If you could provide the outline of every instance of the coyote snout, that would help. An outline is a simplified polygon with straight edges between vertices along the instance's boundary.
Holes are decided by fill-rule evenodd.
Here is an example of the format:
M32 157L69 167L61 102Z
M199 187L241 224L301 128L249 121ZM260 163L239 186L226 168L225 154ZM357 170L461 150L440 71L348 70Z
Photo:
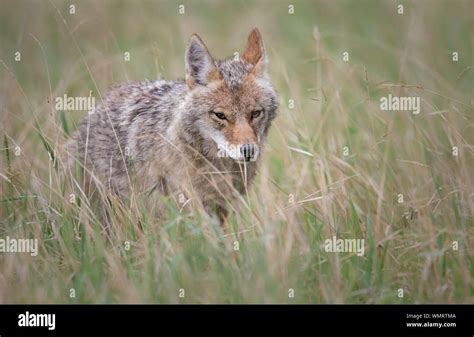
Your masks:
M223 158L227 157L231 158L237 162L246 162L255 161L258 159L259 151L257 144L235 144L237 145L229 144L224 145L218 145L219 150L218 153L218 157Z
M229 157L237 161L255 161L258 157L258 142L255 130L245 121L228 127L230 135L228 137L225 131L217 137L214 137L216 144L220 151L219 157Z
M252 161L256 160L258 156L258 143L257 139L256 132L247 121L244 121L239 124L236 124L233 128L233 132L232 139L237 149L237 156L232 158L237 160Z
M81 124L68 146L71 161L75 160L86 169L82 170L90 182L99 182L121 196L126 197L133 181L141 184L140 191L150 190L159 183L164 193L196 195L207 210L218 214L221 220L227 215L227 203L236 197L235 192L242 193L253 180L269 128L276 115L278 105L277 96L271 85L266 72L267 58L262 38L258 30L254 28L249 35L246 47L240 58L215 60L197 34L191 37L185 55L186 79L176 81L147 81L126 83L111 90ZM132 174L135 178L129 179Z
M240 149L241 155L244 157L245 161L253 161L257 159L258 155L258 148L256 144L243 144Z

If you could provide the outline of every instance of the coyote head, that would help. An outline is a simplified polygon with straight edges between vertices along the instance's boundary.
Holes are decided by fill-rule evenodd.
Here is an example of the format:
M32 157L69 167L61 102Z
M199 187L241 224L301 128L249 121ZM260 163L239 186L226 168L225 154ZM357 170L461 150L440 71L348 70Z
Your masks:
M270 125L276 114L278 103L276 94L270 84L266 71L267 60L263 41L258 30L254 29L250 32L245 50L240 56L220 61L213 58L201 39L196 35L191 36L185 55L186 71L186 83L189 89L185 99L183 113L187 116L182 120L189 131L194 131L206 149L206 153L219 157L229 157L238 161L252 161L257 159L262 143L265 139Z

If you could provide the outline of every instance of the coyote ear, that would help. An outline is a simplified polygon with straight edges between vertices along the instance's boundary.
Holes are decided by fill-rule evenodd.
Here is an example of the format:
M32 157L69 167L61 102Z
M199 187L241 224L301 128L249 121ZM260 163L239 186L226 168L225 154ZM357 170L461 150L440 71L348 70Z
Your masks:
M262 37L258 29L254 28L249 34L246 48L241 59L250 64L254 66L252 71L255 75L260 76L264 75L265 71L265 67L267 62L265 49Z
M212 81L220 79L220 74L216 66L214 61L207 48L197 34L191 36L185 55L186 75L186 82L190 88L194 87L196 85L206 85Z

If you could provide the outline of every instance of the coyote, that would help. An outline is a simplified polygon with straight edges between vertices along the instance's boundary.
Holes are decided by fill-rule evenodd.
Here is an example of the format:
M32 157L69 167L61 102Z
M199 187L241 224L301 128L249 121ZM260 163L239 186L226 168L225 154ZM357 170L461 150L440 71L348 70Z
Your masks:
M69 168L80 165L81 171L88 181L100 184L121 197L128 197L132 185L139 180L140 191L158 190L165 194L195 196L209 214L218 216L222 222L229 212L228 203L244 192L254 178L267 134L278 108L277 94L272 87L266 74L267 58L262 38L257 28L249 33L246 49L242 55L220 61L214 60L200 37L195 34L191 36L185 54L185 80L169 81L162 80L130 82L113 87L81 124L67 145Z

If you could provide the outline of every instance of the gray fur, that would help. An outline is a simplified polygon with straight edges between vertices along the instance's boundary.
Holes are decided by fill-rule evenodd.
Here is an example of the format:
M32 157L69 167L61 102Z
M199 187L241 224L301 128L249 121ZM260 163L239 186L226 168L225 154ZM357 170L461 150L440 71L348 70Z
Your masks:
M129 195L130 183L139 182L142 190L151 189L158 184L163 192L175 195L182 193L188 197L195 195L208 211L217 213L221 219L225 218L229 203L253 181L261 155L255 162L242 163L231 158L219 158L217 144L210 136L227 129L209 113L224 99L229 113L229 123L244 123L251 110L250 105L264 108L264 114L252 125L259 140L260 152L277 109L277 96L266 78L251 79L252 65L240 60L214 61L207 51L191 40L186 56L187 77L197 79L192 87L184 81L143 81L126 83L113 87L96 107L93 113L87 116L67 145L70 168L76 161L89 172L86 176L95 178L116 194L125 197ZM209 65L217 67L221 80L207 83L201 71L209 71Z

